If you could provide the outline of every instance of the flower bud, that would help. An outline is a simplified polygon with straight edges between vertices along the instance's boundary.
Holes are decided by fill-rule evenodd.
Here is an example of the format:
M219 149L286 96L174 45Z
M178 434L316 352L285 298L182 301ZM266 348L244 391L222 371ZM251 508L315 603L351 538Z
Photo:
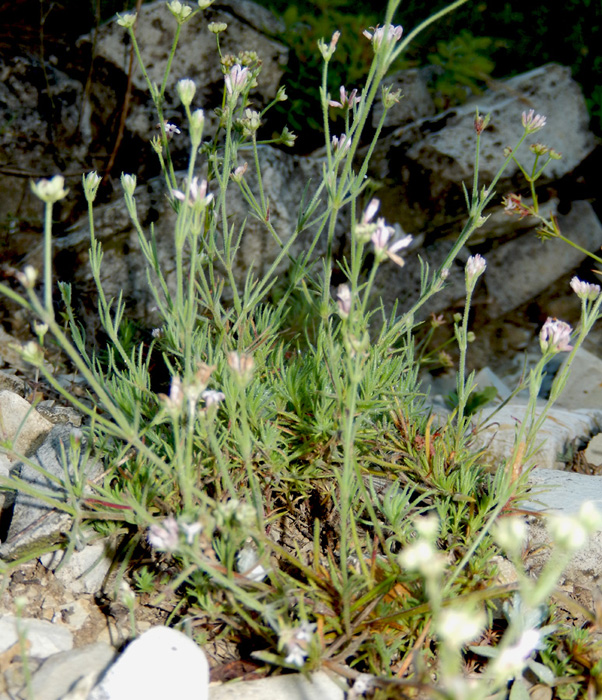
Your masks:
M184 106L190 106L194 97L196 90L196 86L193 80L189 79L181 79L177 84L177 89L178 95L181 101Z
M56 175L51 179L40 179L37 183L31 182L31 188L34 194L43 201L48 204L52 204L64 198L67 194L68 190L65 190L64 185L65 181L63 175Z

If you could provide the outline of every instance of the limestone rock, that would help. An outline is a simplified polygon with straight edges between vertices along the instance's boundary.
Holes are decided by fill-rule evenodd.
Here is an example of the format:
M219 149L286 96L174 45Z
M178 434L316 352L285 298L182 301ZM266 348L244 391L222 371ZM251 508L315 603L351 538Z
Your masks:
M153 627L132 642L109 669L101 681L88 696L88 700L132 700L132 698L144 698L148 700L162 700L171 697L181 700L204 700L208 699L209 669L207 660L201 648L185 635L173 629L165 627Z

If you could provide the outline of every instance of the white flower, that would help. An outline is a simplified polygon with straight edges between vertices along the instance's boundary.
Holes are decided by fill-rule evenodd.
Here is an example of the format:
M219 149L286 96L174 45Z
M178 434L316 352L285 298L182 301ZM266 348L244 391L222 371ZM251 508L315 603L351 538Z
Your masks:
M132 27L135 23L137 17L137 13L128 13L121 15L117 12L117 24L127 29Z
M507 552L511 554L517 553L521 551L527 536L527 528L524 519L519 517L505 517L499 519L496 523L494 531L494 537L497 543Z
M339 311L339 315L343 318L347 318L350 312L352 303L352 299L351 292L349 286L345 284L340 284L337 289L337 303Z
M195 175L190 184L189 195L187 202L189 206L195 206L199 208L202 208L208 205L213 199L213 194L207 194L207 180L202 180L199 184L199 179ZM173 192L174 197L181 201L186 201L186 195L183 191L175 190Z
M486 617L482 610L472 610L464 608L447 608L441 612L437 625L437 631L440 637L451 646L459 648L478 637L481 633L486 623Z
M466 264L465 273L467 281L472 283L483 273L486 268L486 260L479 254L469 257Z
M225 83L227 91L230 96L237 95L244 90L251 78L251 75L248 67L243 67L236 63L231 69L229 73L225 75Z
M176 88L178 95L183 105L190 106L194 97L196 90L196 85L193 80L189 79L182 79L178 81Z
M524 632L518 642L514 645L504 649L493 663L494 672L497 677L505 679L510 679L521 673L525 665L525 661L530 657L532 653L540 647L540 641L541 637L540 632L536 629L529 629Z
M40 179L37 183L31 182L31 188L34 194L43 201L50 204L54 203L67 196L68 191L64 187L65 181L63 175L56 175L49 180L47 179Z
M585 526L580 522L578 517L565 515L556 515L550 517L547 525L549 533L557 546L563 550L572 552L580 549L587 544L589 533Z
M225 395L223 392L215 390L206 390L202 392L201 397L204 400L207 407L218 404L225 399Z
M122 173L121 178L121 183L124 190L127 195L133 196L135 191L136 187L137 180L135 175Z
M403 29L401 25L393 26L395 25L389 25L385 27L379 27L378 24L376 28L369 28L373 30L372 33L366 30L363 31L363 35L370 40L371 40L375 49L379 48L385 35L385 28L387 31L387 43L398 41L400 40L403 32Z

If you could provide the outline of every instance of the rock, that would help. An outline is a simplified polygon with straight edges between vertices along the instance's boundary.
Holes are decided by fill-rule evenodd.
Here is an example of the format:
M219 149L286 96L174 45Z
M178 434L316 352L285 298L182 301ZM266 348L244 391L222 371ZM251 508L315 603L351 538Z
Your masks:
M436 108L428 88L429 68L424 69L412 69L400 71L385 78L383 85L391 87L392 92L401 91L400 101L389 109L384 121L383 128L404 126L417 120L434 116L436 112ZM382 100L382 93L378 93L372 109L372 124L376 129L384 111Z
M52 423L38 413L30 403L12 391L2 390L0 394L0 434L2 440L12 444L13 451L0 454L0 475L8 478L18 456L28 456L52 429ZM0 511L14 503L15 493L10 491L2 490L0 494Z
M31 245L38 242L44 214L44 204L31 192L29 173L33 177L47 177L67 169L72 172L83 170L86 147L79 137L79 108L83 92L82 84L47 62L43 66L33 55L6 62L0 59L0 114L4 127L0 133L0 149L2 153L3 172L0 181L0 224L13 234L19 230L24 222L23 231L29 231L19 236L11 235L11 254L23 255ZM75 203L71 197L54 206L53 219L58 222L67 218ZM68 152L54 145L70 141Z
M43 555L40 560L45 567L54 571L57 579L68 589L73 593L78 594L84 593L95 594L99 592L111 565L112 558L108 553L108 539L103 539L102 541L88 544L79 551L72 552L67 561L61 566L65 555L64 551L60 550Z
M535 467L530 473L529 482L536 490L532 499L521 504L521 508L548 514L576 515L584 501L591 501L602 513L602 477ZM598 531L584 548L575 554L562 576L560 583L581 587L591 590L602 583L602 531ZM536 553L529 558L527 563L535 572L539 571L549 557L549 545L551 540L546 528L546 517L542 518L530 518L528 531L530 550Z
M41 659L45 659L54 654L71 650L73 646L73 640L71 632L64 626L60 624L31 618L19 618L9 615L0 616L0 653L6 651L19 641L19 633L23 635L29 647L29 656Z
M99 675L104 672L115 656L115 650L110 646L104 643L95 643L73 650L54 654L48 657L32 678L31 687L35 700L64 700L69 692L73 690L84 678L91 686L97 682ZM81 699L85 700L85 696Z
M209 700L343 700L346 691L328 675L324 671L311 674L308 678L300 674L294 674L279 676L244 682L232 682L223 684L209 686Z
M494 249L486 254L488 266L483 279L492 302L488 308L488 314L494 319L517 307L550 287L555 281L575 268L585 259L586 254L558 239L542 241L537 238L535 230L531 231ZM598 249L602 238L602 226L588 201L573 202L570 213L564 216L558 216L558 224L562 234L584 249L594 252ZM576 307L579 302L575 300Z
M88 700L131 700L135 698L145 698L145 700L165 700L165 698L176 698L180 700L204 700L208 699L209 669L207 660L201 648L186 635L167 627L153 627L131 643L108 670L100 682L89 694Z
M370 168L371 174L379 180L390 183L386 193L386 215L409 232L431 230L453 221L456 216L464 217L465 205L460 183L465 182L470 190L474 169L475 137L473 124L476 107L482 115L491 112L491 126L482 134L479 164L481 184L490 183L504 161L503 150L506 146L514 147L523 132L521 113L531 108L547 117L546 127L536 136L530 137L532 143L540 139L563 154L562 160L551 162L546 171L546 179L560 178L569 173L593 151L596 141L589 129L589 117L584 97L577 83L572 80L570 68L554 64L549 64L499 83L496 89L470 99L463 105L401 127L378 142ZM511 163L498 187L501 196L512 185L511 180L517 173L517 166ZM525 147L522 154L530 155Z
M81 440L81 432L63 424L55 426L42 444L31 458L32 464L16 464L11 471L47 497L60 502L67 498L67 493L63 485L66 474L72 479L93 479L101 473L102 467L101 462L89 460L84 463L85 445L81 444L80 461L77 465L71 462L70 443L72 439ZM47 503L23 491L18 491L15 500L13 515L5 542L0 547L0 559L14 559L61 539L69 528L72 520L68 512L57 510ZM63 450L67 457L67 465L63 464ZM46 470L52 478L40 470ZM34 468L36 463L41 469Z
M537 435L537 448L529 459L523 462L523 470L534 464L543 469L564 469L565 465L562 458L569 450L577 439L588 437L601 431L602 427L602 410L585 409L581 410L569 410L561 408L551 408L548 413ZM488 425L487 415L491 410L485 409L480 420L484 427L476 434L473 444L474 449L483 449L487 460L496 468L511 457L519 424L525 418L526 404L514 400L499 410ZM543 403L536 410L536 417L540 416L543 409Z
M252 97L259 108L274 98L288 59L288 49L265 34L275 35L282 25L269 11L250 2L239 1L232 3L216 3L206 10L199 12L181 27L178 49L173 59L165 91L165 117L180 124L184 123L184 113L175 89L177 81L187 77L198 84L193 106L203 108L207 119L212 119L213 127L218 123L212 115L212 109L221 106L224 78L217 51L215 35L207 29L209 22L225 23L229 26L220 36L220 48L223 55L237 55L242 51L255 51L263 63L256 90L252 90ZM107 79L121 90L125 88L130 56L127 32L113 20L95 32L95 71L90 102L93 124L107 125L121 108L121 101L106 91ZM142 59L150 80L158 85L162 85L177 22L161 0L142 5L137 20L136 35ZM156 131L156 115L143 74L138 66L133 73L134 101L127 122L128 131L142 139L145 145ZM92 37L81 37L78 43L83 48L90 44Z
M577 407L597 409L602 409L602 359L581 347L578 351L571 366L570 380L565 387L556 405L560 407ZM560 371L564 369L568 361L568 355L561 366ZM602 226L599 233L602 234ZM581 303L575 300L576 304ZM602 456L599 461L602 462Z

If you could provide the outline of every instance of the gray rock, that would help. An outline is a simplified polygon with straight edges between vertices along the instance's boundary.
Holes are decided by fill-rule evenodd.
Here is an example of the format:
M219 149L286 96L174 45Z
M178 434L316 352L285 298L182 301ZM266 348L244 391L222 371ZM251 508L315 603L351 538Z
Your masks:
M54 654L71 650L73 646L73 637L68 628L60 624L32 618L19 618L9 615L5 615L0 618L0 653L10 648L20 640L19 633L23 636L29 646L29 656L41 659L45 659Z
M584 253L558 239L542 241L537 237L534 229L519 238L505 243L486 254L488 266L483 279L492 302L487 310L491 317L495 318L517 307L547 289L558 279L578 266L587 257ZM558 224L562 234L584 249L594 252L598 249L602 240L602 226L590 204L584 201L573 202L570 213L565 216L558 216Z
M299 674L294 674L267 678L244 682L234 682L223 684L212 684L209 688L209 700L343 700L345 693L344 686L336 682L324 672L312 673L309 677Z
M563 469L567 461L562 459L573 445L575 440L586 438L600 432L602 428L602 410L585 409L581 410L570 410L559 408L550 408L542 426L537 435L536 448L531 456L523 462L523 468L534 465L546 469ZM483 449L487 459L496 469L510 458L513 452L517 430L521 421L525 420L526 404L514 400L499 410L489 423L487 415L492 411L485 409L480 419L483 428L478 431L473 443L474 449ZM536 409L536 416L541 415L543 404Z
M536 490L532 499L520 506L533 511L573 516L577 513L584 502L591 501L602 513L602 477L540 468L534 468L529 476L529 482ZM589 591L602 583L602 531L598 531L582 549L575 554L562 576L560 583L565 585L582 587ZM549 557L551 539L546 528L546 518L529 518L528 534L530 549L536 553L528 559L527 563L536 575Z
M96 682L115 657L115 650L108 644L100 642L69 651L54 654L48 657L32 678L31 687L35 700L64 700L69 692L73 690L85 677L91 685Z
M414 121L435 115L436 108L428 88L428 69L410 69L401 71L387 77L383 82L383 86L390 86L393 92L400 90L402 95L399 102L391 107L388 111L382 128L404 126ZM372 114L372 124L376 128L384 111L381 92L375 98Z
M80 594L84 593L95 594L101 590L103 583L112 563L112 557L110 553L108 540L104 539L102 541L88 544L79 551L73 551L64 563L65 552L61 550L43 555L40 559L41 563L47 568L54 571L56 577L71 593Z
M580 347L571 365L571 376L557 402L557 406L571 408L583 408L602 409L602 359ZM568 354L561 366L560 371L564 369L568 361ZM581 304L576 298L575 303Z
M44 442L31 457L31 464L16 464L12 472L48 498L61 502L66 500L68 494L63 484L66 477L72 479L94 479L102 470L101 462L91 460L84 461L85 447L82 441L79 463L75 464L71 461L70 444L71 438L81 439L81 433L65 425L58 425L53 428ZM49 503L22 491L18 491L15 501L13 516L6 541L0 546L0 558L7 559L17 558L60 539L69 528L71 523L71 516L66 512L53 508ZM68 458L64 465L63 454Z
M281 25L268 11L243 1L230 4L216 3L206 10L198 13L182 26L178 48L173 59L166 87L166 106L165 117L181 123L182 114L175 87L178 80L188 77L198 84L193 106L205 109L206 119L212 119L212 108L220 107L224 81L214 35L206 27L211 22L227 23L228 29L220 35L220 47L223 55L237 55L242 51L256 51L262 62L262 70L258 80L258 88L252 91L253 100L264 107L276 94L288 57L286 46L265 35L277 33ZM103 59L107 64L96 68L106 74L104 80L94 80L91 97L92 121L104 123L111 112L115 113L122 107L114 95L106 94L106 77L112 75L116 84L127 75L129 62L129 44L126 31L113 21L99 28L96 38L95 60ZM176 21L162 1L144 4L139 12L136 33L141 55L150 80L158 85L162 83L175 32ZM128 130L148 142L152 134L156 133L156 116L142 72L137 67L133 74L133 85L136 92L127 123ZM91 37L82 37L78 43L82 46L91 41Z
M473 122L476 107L482 115L491 112L491 126L482 134L480 160L480 183L488 185L504 161L503 150L506 146L513 147L523 132L520 115L531 108L547 117L547 123L543 130L530 138L529 143L541 140L562 153L563 159L552 162L546 171L546 178L559 178L570 172L593 151L596 141L589 129L589 117L584 98L578 85L571 77L570 69L556 64L549 64L499 83L496 89L469 100L464 104L430 118L422 119L398 129L378 142L370 168L372 175L389 183L387 195L387 215L409 232L436 229L440 226L454 224L457 216L464 217L465 206L461 186L464 181L470 190L474 169L475 137ZM498 187L500 195L513 186L511 178L517 174L517 167L511 163ZM527 160L531 157L525 147L523 153Z
M153 627L131 643L108 670L100 682L89 694L88 700L131 700L135 698L145 698L145 700L164 700L171 697L180 700L204 700L208 699L209 669L207 660L201 648L188 637L180 632L166 627Z

